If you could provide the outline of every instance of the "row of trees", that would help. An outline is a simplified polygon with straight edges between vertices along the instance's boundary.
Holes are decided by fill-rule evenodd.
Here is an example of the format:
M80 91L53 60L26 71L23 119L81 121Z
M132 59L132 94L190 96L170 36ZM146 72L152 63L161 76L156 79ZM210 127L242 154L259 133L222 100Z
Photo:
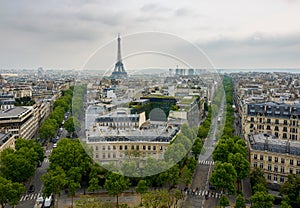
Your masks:
M217 162L213 172L210 178L210 181L215 188L222 191L232 195L236 195L236 189L240 191L241 184L241 180L249 175L250 169L250 165L247 159L247 150L246 143L240 137L234 136L234 130L233 126L234 118L232 106L233 94L233 86L232 79L225 76L223 80L223 84L226 95L226 119L223 134L216 147L213 153L213 160ZM236 205L236 207L245 207L244 199L242 195L238 195ZM219 202L223 206L227 206L228 200L224 195Z
M72 98L74 87L69 87L71 88L62 92L62 96L54 102L53 107L53 111L51 112L49 117L44 121L39 130L39 135L41 139L55 138L56 132L62 122L64 118L65 113L69 110L70 106L70 103L72 103Z
M250 200L253 208L271 208L273 205L274 197L270 194L268 194L266 187L266 180L264 176L264 173L259 169L257 168L253 170L250 175L250 180L252 188L252 192L255 193L251 196Z
M55 199L59 196L61 191L64 189L68 191L73 198L76 192L81 186L81 182L83 178L87 176L89 172L92 165L92 160L85 151L82 146L79 139L72 140L64 138L57 144L57 148L53 149L53 151L49 158L50 164L46 174L42 175L42 180L44 183L44 188L43 192L44 196L49 196L53 194Z
M12 206L17 205L21 196L25 190L23 183L29 179L34 173L36 165L44 159L44 152L41 146L36 142L32 140L19 139L16 140L15 149L8 148L2 151L0 155L0 203L3 207L8 204Z

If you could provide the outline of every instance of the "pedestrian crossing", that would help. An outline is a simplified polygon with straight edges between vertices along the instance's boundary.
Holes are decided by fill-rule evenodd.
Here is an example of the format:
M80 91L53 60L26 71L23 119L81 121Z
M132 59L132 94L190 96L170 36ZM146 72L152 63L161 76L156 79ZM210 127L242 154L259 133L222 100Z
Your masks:
M212 192L205 190L187 190L184 192L188 195L198 196L212 198L221 198L222 194L217 192Z
M208 165L215 165L215 162L214 161L200 160L199 159L199 164Z
M32 194L28 194L21 196L21 197L19 201L21 202L22 201L34 200L42 196L42 193L30 193Z

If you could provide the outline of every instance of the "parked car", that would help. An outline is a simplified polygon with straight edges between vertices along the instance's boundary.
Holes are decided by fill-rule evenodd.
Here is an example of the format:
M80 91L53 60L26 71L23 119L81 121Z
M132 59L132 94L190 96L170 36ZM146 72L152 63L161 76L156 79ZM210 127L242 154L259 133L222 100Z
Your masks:
M51 194L48 198L47 196L44 202L44 208L50 208L52 203L52 197Z
M56 148L57 147L57 143L54 143L53 146L53 148Z
M34 185L30 185L29 190L28 188L28 193L32 193L36 190L35 189Z

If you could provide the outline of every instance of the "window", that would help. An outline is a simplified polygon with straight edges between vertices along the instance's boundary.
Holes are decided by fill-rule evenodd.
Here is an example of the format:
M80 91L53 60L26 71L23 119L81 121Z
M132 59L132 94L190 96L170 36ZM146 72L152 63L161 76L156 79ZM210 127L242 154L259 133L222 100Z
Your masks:
M269 119L267 119L267 123L271 123L271 120Z
M98 146L95 146L95 150L98 151Z
M284 120L284 125L287 125L288 124L287 120Z
M263 163L260 163L260 169L263 169Z
M108 153L108 158L110 158L110 153Z
M262 155L260 155L260 160L263 160L264 158L264 156Z
M103 159L105 159L105 153L103 153L102 156Z
M257 157L257 154L254 154L254 158L256 161Z
M280 169L281 173L284 173L284 167L281 167L281 171Z
M279 138L277 137L279 136L278 132L275 132L275 137Z
M102 150L105 150L105 146L102 146Z
M285 159L283 158L281 158L281 163L284 164L285 163Z
M278 157L275 157L274 161L277 163L278 163Z
M113 149L114 150L116 150L116 146L114 144Z
M278 126L275 126L275 131L279 131L279 130Z
M296 174L300 174L300 169L296 169Z
M277 118L275 121L275 124L279 124L279 120Z
M283 132L287 132L287 127L283 127Z
M156 150L156 146L153 146L153 150L155 151Z
M285 133L283 133L283 138L286 139L287 139L287 134Z
M271 178L272 175L270 174L269 173L267 177L269 181L270 179L271 181L272 176Z
M144 144L143 149L144 150L146 150L146 146Z
M127 150L127 145L125 145L124 148L124 150Z
M278 167L276 166L274 166L274 172L278 172Z
M272 165L270 164L268 164L268 171L271 171L272 169Z
M116 154L114 152L113 154L113 158L116 158Z
M297 166L300 166L300 160L297 160Z
M97 153L95 157L98 158L99 158L99 155Z
M277 175L274 175L274 182L277 182Z
M271 130L270 125L267 125L267 130Z
M119 148L121 151L123 149L121 144Z
M290 165L294 165L294 163L293 159L290 159Z
M252 122L254 122L254 117L251 117L250 120Z
M131 148L131 150L134 150L134 145L132 145Z
M160 150L163 150L163 146L160 146Z
M293 168L290 168L290 174L293 174Z
M151 150L151 146L148 146L148 150Z
M257 167L257 162L254 162L253 165L255 167Z
M272 156L268 156L268 161L271 162L272 162Z
M137 144L136 149L137 150L139 150L139 146Z
M110 150L110 146L106 147L109 149L107 150Z
M280 182L283 183L284 183L284 177L282 176L280 176Z

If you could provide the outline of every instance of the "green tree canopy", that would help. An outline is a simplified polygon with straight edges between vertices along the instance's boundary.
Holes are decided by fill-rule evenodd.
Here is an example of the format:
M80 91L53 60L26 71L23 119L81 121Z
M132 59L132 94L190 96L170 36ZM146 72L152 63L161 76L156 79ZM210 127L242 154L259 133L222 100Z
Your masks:
M129 188L130 184L129 179L119 174L111 172L109 172L106 174L106 178L105 182L104 187L109 194L109 195L116 196L117 202L117 208L118 206L118 200L119 194L120 194Z
M230 163L223 163L217 162L217 163L211 176L210 180L212 183L214 187L216 187L217 190L227 190L230 194L234 194L235 192L235 182L237 178L237 174L232 164Z
M239 194L236 199L236 201L235 208L246 208L246 203L244 198L243 195Z
M23 185L19 183L13 182L4 178L0 176L0 203L1 207L5 207L6 205L10 205L14 207L14 206L18 204L21 197L25 189Z
M274 196L265 192L259 192L259 191L250 197L250 199L252 206L250 207L255 208L272 208L274 199Z
M288 176L288 180L281 186L280 193L287 196L290 202L293 207L300 207L300 176L298 175L294 175L292 174Z

